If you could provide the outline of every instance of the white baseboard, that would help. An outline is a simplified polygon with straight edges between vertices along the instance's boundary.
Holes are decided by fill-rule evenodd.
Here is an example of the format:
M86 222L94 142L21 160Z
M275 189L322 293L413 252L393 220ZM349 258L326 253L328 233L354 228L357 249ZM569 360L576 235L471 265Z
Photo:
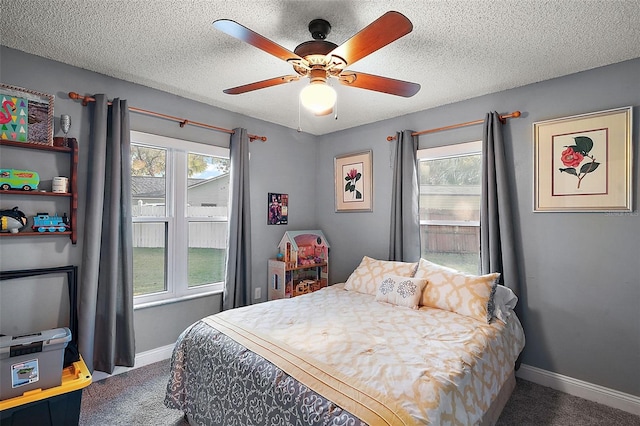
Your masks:
M119 366L115 368L113 373L109 374L99 371L94 372L92 379L93 382L99 381L115 375L141 367L170 358L174 347L174 343L163 347L156 348L154 349L136 354L135 359L134 367L121 367Z
M531 366L523 364L516 373L517 377L579 397L631 413L636 415L640 415L640 397L622 392L552 372Z

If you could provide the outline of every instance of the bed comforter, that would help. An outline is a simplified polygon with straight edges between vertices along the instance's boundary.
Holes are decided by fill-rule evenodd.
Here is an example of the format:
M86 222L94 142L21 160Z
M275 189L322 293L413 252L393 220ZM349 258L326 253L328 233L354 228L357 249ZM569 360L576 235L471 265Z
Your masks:
M510 315L506 323L496 319L490 324L447 311L425 307L415 310L375 301L374 296L344 290L343 285L335 285L310 294L226 311L200 320L182 333L174 349L165 405L185 411L191 423L211 425L259 425L474 424L479 422L513 369L514 362L524 346L524 333L516 315Z

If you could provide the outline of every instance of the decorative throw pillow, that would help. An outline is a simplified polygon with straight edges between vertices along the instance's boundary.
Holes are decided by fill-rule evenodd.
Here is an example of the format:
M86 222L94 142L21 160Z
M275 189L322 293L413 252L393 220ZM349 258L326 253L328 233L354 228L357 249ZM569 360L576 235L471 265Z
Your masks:
M345 290L354 291L367 294L375 295L379 284L386 275L392 275L408 277L413 277L418 265L418 262L409 262L389 261L377 260L364 255L360 264L349 277L345 284Z
M423 278L414 278L390 275L386 275L379 284L376 295L376 301L389 303L414 309L418 308L424 287L427 285L427 280Z
M489 323L494 313L493 298L500 273L495 273L478 276L466 274L462 272L421 259L415 275L416 278L426 278L428 282L420 303L422 305L446 310L477 319Z

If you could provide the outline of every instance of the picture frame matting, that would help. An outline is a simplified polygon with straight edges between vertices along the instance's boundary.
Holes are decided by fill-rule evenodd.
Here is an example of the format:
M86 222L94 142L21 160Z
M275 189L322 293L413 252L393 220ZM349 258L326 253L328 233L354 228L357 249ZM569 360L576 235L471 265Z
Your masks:
M632 212L632 178L633 174L632 135L632 106L537 122L533 123L534 145L534 212Z
M364 151L340 155L334 158L335 212L369 212L373 211L373 175L372 150Z

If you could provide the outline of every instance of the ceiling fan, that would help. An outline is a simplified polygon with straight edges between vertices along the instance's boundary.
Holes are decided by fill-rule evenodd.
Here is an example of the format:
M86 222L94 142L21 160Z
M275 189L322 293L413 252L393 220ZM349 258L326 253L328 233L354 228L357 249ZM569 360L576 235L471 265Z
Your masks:
M226 89L223 93L235 95L296 81L303 77L310 77L310 84L303 89L300 95L301 103L316 115L325 115L331 113L336 99L335 90L326 83L329 78L336 78L342 85L406 97L414 96L420 89L419 84L345 69L357 61L411 32L414 25L400 12L389 11L373 22L339 46L331 42L325 40L331 29L330 23L322 19L315 19L310 22L309 27L313 40L301 43L292 52L270 40L232 20L222 19L213 22L213 26L227 34L254 46L291 64L297 75L286 75Z

